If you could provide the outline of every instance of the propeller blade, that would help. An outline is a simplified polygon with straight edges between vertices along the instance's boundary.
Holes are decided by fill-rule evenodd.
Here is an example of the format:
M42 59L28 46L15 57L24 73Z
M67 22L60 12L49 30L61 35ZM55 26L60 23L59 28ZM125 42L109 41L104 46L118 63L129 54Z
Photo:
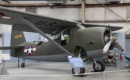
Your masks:
M117 41L115 47L119 49L119 50L123 52L124 50L124 49Z
M104 54L108 52L112 42L112 39L104 46L103 51Z

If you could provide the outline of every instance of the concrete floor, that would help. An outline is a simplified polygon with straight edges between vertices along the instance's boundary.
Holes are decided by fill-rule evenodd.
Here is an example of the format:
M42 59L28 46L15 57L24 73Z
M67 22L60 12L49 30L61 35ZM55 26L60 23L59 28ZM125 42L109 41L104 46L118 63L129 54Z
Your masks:
M26 67L24 68L19 68L17 67L17 63L11 62L7 62L6 65L8 71L10 75L4 76L0 76L0 80L130 80L130 72L120 70L119 68L112 66L108 66L106 67L106 71L104 72L94 73L96 72L90 72L94 69L92 69L92 65L88 64L86 70L87 76L85 77L81 77L73 76L71 73L71 67L69 63L65 62L61 63L51 62L44 62L40 63L32 62L28 62L26 63Z

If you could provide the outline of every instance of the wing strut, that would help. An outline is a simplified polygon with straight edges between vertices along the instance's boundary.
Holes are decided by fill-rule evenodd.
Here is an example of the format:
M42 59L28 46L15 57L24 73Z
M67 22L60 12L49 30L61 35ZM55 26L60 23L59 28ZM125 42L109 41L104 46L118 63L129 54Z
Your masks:
M27 25L32 29L37 32L39 33L46 38L51 42L57 47L62 50L65 54L72 55L69 51L64 48L56 42L50 38L47 36L49 35L47 35L42 31L39 29L33 24L28 20L22 17L20 19Z

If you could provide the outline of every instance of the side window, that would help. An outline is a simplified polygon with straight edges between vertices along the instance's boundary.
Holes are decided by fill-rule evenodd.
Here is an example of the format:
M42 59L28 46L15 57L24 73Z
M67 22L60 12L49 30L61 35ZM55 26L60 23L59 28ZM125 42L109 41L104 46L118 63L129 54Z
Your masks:
M67 31L65 31L61 36L61 45L65 45L69 44L70 40L70 33Z

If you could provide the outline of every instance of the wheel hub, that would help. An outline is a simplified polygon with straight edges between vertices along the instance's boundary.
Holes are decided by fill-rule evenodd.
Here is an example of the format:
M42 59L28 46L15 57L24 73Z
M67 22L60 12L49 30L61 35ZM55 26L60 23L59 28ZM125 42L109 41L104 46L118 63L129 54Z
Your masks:
M101 65L97 63L96 64L95 69L97 70L101 70Z

